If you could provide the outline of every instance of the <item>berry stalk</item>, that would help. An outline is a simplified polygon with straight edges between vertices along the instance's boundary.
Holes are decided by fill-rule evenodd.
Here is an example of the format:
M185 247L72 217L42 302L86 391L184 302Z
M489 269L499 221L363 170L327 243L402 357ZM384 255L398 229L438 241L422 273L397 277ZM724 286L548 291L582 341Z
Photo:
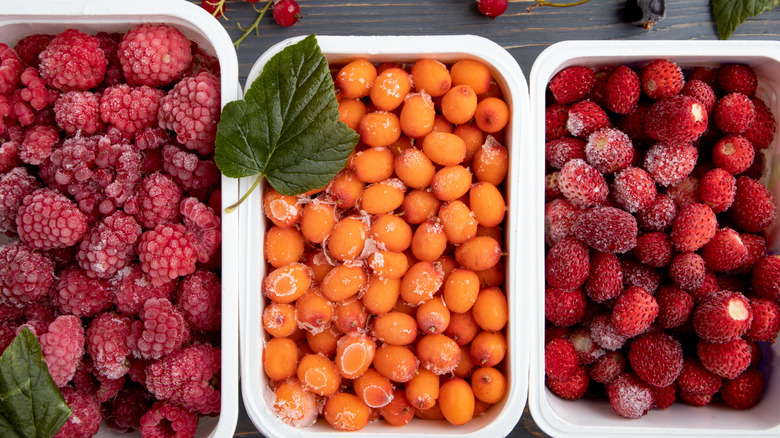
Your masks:
M262 10L260 10L258 16L250 27L246 29L242 29L239 23L238 28L244 31L243 35L236 41L233 44L235 48L238 48L240 44L253 30L259 35L258 26L260 21L265 14L271 6L275 0L268 0Z

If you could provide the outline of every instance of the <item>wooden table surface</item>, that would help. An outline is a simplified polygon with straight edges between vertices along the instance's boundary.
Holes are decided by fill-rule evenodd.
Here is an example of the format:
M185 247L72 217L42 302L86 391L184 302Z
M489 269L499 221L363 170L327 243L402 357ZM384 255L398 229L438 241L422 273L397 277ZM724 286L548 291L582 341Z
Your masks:
M624 0L593 0L585 4L569 8L538 7L528 12L534 1L510 0L508 10L493 21L479 14L475 0L298 0L303 18L291 28L280 27L268 12L259 24L259 35L248 36L237 49L242 85L255 60L270 46L289 37L314 33L321 35L429 35L472 34L489 38L503 47L515 58L527 79L534 61L541 51L557 41L594 39L607 40L707 40L718 39L708 0L681 0L667 1L667 18L648 31L625 22L623 15ZM780 40L780 8L748 20L731 36L730 40ZM258 14L251 4L242 0L228 0L226 4L226 19L220 19L234 41L242 34L241 28L249 27ZM511 433L510 437L546 436L536 425L526 409L520 421ZM242 405L235 436L248 437L262 437L246 414ZM265 3L261 0L258 9Z

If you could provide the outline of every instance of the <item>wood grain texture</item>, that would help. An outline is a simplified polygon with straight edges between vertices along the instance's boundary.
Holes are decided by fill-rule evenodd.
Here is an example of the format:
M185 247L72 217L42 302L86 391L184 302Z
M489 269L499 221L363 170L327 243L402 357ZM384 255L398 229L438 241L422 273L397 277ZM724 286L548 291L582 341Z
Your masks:
M240 67L240 77L243 84L254 61L272 45L289 37L314 33L322 35L438 35L473 34L489 38L503 47L515 58L527 78L536 57L549 45L562 40L716 40L717 32L711 17L709 2L705 0L683 0L667 1L667 17L653 29L648 31L625 22L623 15L624 0L594 0L581 6L566 8L540 7L526 10L536 2L511 0L507 12L493 21L479 14L475 0L298 0L303 17L295 26L286 28L276 25L270 13L263 17L259 26L259 35L248 36L237 50ZM730 40L780 40L780 7L758 17L752 18L739 27ZM237 0L228 0L226 19L219 19L235 41L258 15L252 4ZM509 436L516 438L546 436L533 421L526 407L521 420ZM252 438L262 436L252 424L242 406L236 436ZM261 9L263 2L255 4Z

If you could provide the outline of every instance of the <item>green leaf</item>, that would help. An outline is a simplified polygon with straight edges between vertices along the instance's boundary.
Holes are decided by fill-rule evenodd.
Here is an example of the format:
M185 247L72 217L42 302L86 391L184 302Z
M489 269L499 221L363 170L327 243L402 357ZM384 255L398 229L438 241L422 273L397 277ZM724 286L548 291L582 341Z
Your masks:
M67 420L71 413L60 392L50 375L42 354L39 342L29 329L24 328L0 357L0 437L51 438Z
M328 64L312 34L301 41L285 48L271 58L251 85L243 101L229 102L223 110L217 130L215 160L218 167L228 177L237 178L255 175L266 178L273 188L283 194L294 195L325 186L345 165L359 138L357 133L338 120L338 105Z
M780 4L780 0L711 0L712 12L720 39L728 39L735 29L747 19L758 15L766 11L774 9Z

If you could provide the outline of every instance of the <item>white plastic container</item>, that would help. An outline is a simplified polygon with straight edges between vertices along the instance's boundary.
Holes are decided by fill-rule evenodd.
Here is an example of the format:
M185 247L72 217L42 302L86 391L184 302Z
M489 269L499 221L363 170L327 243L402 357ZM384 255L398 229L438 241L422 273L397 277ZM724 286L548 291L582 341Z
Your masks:
M203 9L189 2L178 0L59 0L36 0L32 1L5 1L0 4L0 41L12 47L23 37L37 33L56 34L72 27L91 34L102 32L125 32L139 23L159 22L173 25L207 52L219 58L221 70L221 93L222 105L240 97L237 57L230 38L220 23ZM220 374L221 410L219 416L201 417L196 437L228 437L234 434L238 416L238 296L236 292L239 288L238 260L238 215L222 214L222 291L221 370ZM221 184L223 206L230 205L238 200L238 181L223 176ZM103 424L97 437L125 437L140 436L138 430L132 434L120 434Z
M527 259L533 262L536 300L532 333L535 334L530 370L529 407L536 423L546 432L554 436L633 436L677 436L688 435L713 436L780 435L780 380L775 375L780 366L780 343L764 350L766 384L763 400L751 410L739 411L722 406L695 407L678 402L666 410L654 409L640 419L630 420L617 416L607 401L588 400L568 401L555 395L545 387L544 370L544 223L542 214L528 219L526 225L534 229L534 254ZM552 45L537 58L530 75L534 143L527 158L535 163L528 180L533 189L528 201L536 211L544 211L544 147L545 141L544 118L546 88L550 79L563 68L574 65L600 66L626 64L639 65L658 58L669 58L684 67L697 66L715 66L726 63L746 63L755 70L759 79L758 95L770 107L776 119L780 116L780 43L765 41L570 41ZM767 171L763 180L774 194L780 200L780 187L776 183L780 137L777 133L767 153ZM776 251L780 248L780 239L770 236L768 246Z
M528 105L527 85L519 66L505 50L487 39L473 36L418 36L398 37L317 36L318 42L325 57L332 63L345 63L357 57L365 57L375 63L396 61L409 62L426 57L431 57L446 63L466 58L478 59L489 65L494 77L501 87L512 115L507 129L505 145L510 152L510 167L507 179L509 211L504 246L508 251L504 292L508 295L510 313L507 334L509 349L505 362L508 373L508 394L484 415L462 426L453 426L443 421L427 421L416 419L403 427L394 427L383 421L373 422L363 429L348 436L469 437L483 436L494 437L507 435L519 420L526 402L529 347L529 337L526 328L530 306L524 303L529 294L517 285L522 276L515 267L521 258L517 249L530 239L527 233L517 230L514 225L520 213L526 214L528 209L519 209L517 183L525 172L520 166L520 159L527 151L527 141L532 137L527 129ZM264 435L276 437L329 437L346 436L321 419L311 428L293 428L276 419L269 407L271 393L262 366L264 338L261 316L265 304L260 284L267 271L262 249L266 222L262 209L261 194L258 189L240 208L240 235L244 236L248 249L244 263L241 296L241 360L243 400L249 417ZM284 47L300 40L295 37L273 46L258 59L249 74L245 90L259 74L264 64ZM254 181L249 178L240 183L244 191Z

